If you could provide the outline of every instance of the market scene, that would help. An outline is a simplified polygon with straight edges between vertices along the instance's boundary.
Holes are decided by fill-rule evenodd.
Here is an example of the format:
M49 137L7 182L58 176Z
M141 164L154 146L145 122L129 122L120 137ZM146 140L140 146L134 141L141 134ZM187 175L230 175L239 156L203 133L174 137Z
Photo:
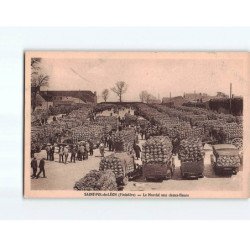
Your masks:
M176 96L171 94L171 90L161 98L142 89L137 94L138 98L133 101L126 101L126 94L128 89L134 87L124 81L118 81L114 83L112 88L101 87L99 91L93 90L71 90L69 86L62 90L52 90L48 87L43 89L44 85L50 86L53 79L46 75L40 73L41 58L33 58L31 65L33 71L31 93L31 162L30 166L31 186L32 190L116 191L181 190L233 190L240 189L242 184L243 156L243 97L239 95L234 95L232 83L228 83L228 89L218 89L211 95L195 91ZM116 100L110 99L111 94Z

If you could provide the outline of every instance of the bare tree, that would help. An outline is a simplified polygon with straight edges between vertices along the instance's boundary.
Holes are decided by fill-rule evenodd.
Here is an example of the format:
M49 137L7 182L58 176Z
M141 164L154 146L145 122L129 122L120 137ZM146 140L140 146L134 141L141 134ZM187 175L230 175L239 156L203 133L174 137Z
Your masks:
M113 88L110 89L119 97L119 101L122 102L122 96L127 90L128 86L124 81L121 81L117 82Z
M31 65L32 69L33 69L38 66L38 65L41 61L41 58L31 58Z
M102 97L104 100L106 102L108 98L109 94L109 90L108 89L104 89L102 92Z
M144 102L144 98L143 91L139 94L140 101L143 102Z
M147 92L148 91L143 90L139 95L140 100L143 102L148 103L154 100L156 100L156 97L155 97Z
M151 103L157 100L158 99L154 96L150 94L148 94L146 100L147 103Z
M140 100L143 102L147 102L147 101L149 97L149 93L146 91L145 90L141 91L141 93L139 95Z
M41 58L31 58L31 84L32 90L31 103L33 111L35 110L36 106L36 98L41 86L45 86L48 85L49 81L49 76L41 73L40 70L41 72L40 68Z
M39 65L41 62L41 58L31 58L31 77L34 77L32 76L37 75L40 69Z

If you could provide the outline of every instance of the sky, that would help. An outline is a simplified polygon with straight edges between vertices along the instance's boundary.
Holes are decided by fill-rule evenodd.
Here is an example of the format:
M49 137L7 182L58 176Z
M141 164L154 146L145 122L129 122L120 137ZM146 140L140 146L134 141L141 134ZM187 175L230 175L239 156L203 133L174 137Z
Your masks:
M239 59L218 59L202 58L198 59L188 58L182 59L178 58L160 58L156 59L144 58L106 58L42 58L41 67L41 71L50 76L49 86L42 89L55 90L86 90L97 91L98 100L102 102L101 94L102 90L106 88L111 89L117 81L125 81L128 85L127 91L123 98L124 101L139 101L139 93L144 89L156 97L169 97L170 93L172 97L189 93L206 93L210 95L215 95L218 90L229 95L229 87L231 82L233 87L233 94L238 95L243 95L243 85L246 84L243 79L243 67L244 62ZM115 101L119 99L111 90L108 101Z

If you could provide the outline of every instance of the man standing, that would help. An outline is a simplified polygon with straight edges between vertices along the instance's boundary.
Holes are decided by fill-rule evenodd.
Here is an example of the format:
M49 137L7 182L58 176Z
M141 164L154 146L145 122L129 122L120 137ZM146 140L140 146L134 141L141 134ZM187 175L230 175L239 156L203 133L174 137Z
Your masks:
M108 138L108 143L109 151L112 151L113 145L112 138L110 135Z
M86 155L86 159L88 159L88 155L90 150L90 146L87 140L85 147Z
M172 141L173 148L172 153L175 155L177 155L179 151L180 143L181 142L179 133L177 130L175 136Z
M65 146L64 149L63 153L65 157L65 165L67 162L69 150L68 152L68 146Z
M33 171L33 174L31 176L32 179L36 177L37 170L38 164L37 166L37 161L36 157L34 157L31 162L31 167Z
M47 144L46 149L47 156L47 160L51 159L50 158L50 144Z
M54 156L55 146L54 143L50 150L50 160L53 161L54 161Z
M89 145L90 155L93 156L93 150L94 146L92 141L90 139L89 141Z
M32 142L31 149L31 158L33 158L36 150L35 151L35 146Z
M81 161L85 159L85 148L83 144L83 142L80 147L80 155L81 155L80 159Z
M75 164L76 149L76 148L74 145L71 151L71 163L73 159Z
M137 160L140 158L140 154L141 150L140 146L137 144L135 144L134 147L134 149Z
M103 156L104 158L104 147L105 147L103 142L101 142L99 146L99 150L102 158Z
M63 148L61 145L59 148L59 163L63 162Z
M36 177L37 180L42 172L43 174L43 178L46 178L45 171L45 158L43 158L40 160L39 167L40 170Z

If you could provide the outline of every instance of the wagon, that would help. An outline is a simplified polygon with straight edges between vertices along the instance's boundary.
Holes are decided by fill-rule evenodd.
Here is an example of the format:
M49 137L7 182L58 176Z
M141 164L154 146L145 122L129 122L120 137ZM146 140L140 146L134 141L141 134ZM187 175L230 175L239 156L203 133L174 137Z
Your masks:
M184 179L195 178L203 178L204 166L204 159L203 159L199 161L187 161L185 162L181 161L181 166L180 166L182 178Z
M237 174L237 173L239 170L239 166L237 165L224 165L222 166L218 164L218 161L219 157L231 157L231 156L240 158L239 150L233 145L231 144L216 144L218 145L214 145L213 148L214 155L211 156L211 165L213 166L215 173L215 174L220 175L224 174L228 175Z
M144 163L142 166L142 171L143 177L147 180L153 179L156 180L171 179L173 176L175 168L174 160L171 156L167 163L152 162L148 163Z
M122 186L126 185L128 181L135 178L140 176L141 174L141 167L137 164L135 164L134 157L131 155L125 152L115 152L115 153L106 157L109 157L113 155L114 157L119 159L121 164L122 170L121 172L118 172L116 168L112 168L111 166L105 166L104 170L105 169L110 169L114 172L118 186ZM103 170L103 166L101 166L102 162L101 161L99 169L102 170Z

